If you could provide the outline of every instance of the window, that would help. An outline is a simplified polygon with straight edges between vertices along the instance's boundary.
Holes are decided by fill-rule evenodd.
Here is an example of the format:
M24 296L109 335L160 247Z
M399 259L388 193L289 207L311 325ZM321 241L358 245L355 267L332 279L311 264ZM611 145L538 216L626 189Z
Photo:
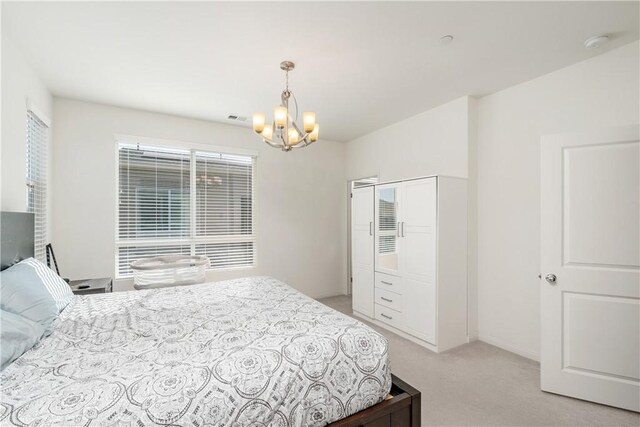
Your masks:
M26 176L27 198L27 212L34 213L34 254L37 259L44 262L46 255L47 233L46 224L47 200L46 202L47 152L47 137L48 127L34 112L28 110L26 120Z
M255 257L254 213L254 158L250 156L233 155L202 151L118 142L118 233L116 241L117 253L117 277L131 275L130 262L141 258L166 254L205 255L210 259L211 267L219 269L253 266Z

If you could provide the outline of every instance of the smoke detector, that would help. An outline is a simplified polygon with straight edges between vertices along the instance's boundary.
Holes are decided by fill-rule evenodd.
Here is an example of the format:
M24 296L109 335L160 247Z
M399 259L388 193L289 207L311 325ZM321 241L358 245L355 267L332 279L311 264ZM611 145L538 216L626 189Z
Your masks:
M451 35L445 35L440 38L440 40L441 44L446 45L446 44L450 44L453 40L455 38Z
M585 47L589 49L598 48L599 48L603 45L608 42L610 38L609 37L608 35L598 35L588 38L584 43Z

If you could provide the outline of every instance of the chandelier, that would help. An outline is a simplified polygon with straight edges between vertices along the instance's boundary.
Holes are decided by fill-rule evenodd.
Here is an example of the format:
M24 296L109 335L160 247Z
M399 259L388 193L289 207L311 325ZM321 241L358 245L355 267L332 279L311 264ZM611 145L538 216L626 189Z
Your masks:
M314 112L303 112L303 124L302 131L296 122L298 119L298 107L296 98L289 89L288 80L288 73L295 68L295 64L290 61L284 61L280 63L280 68L285 71L286 75L285 79L286 83L285 89L281 95L281 105L274 107L274 119L271 124L266 124L266 118L264 113L253 113L253 130L260 135L265 143L273 147L282 149L282 151L290 151L294 148L300 148L305 147L316 141L319 135L319 125L316 121L316 116ZM290 111L289 104L290 100L293 100L294 112Z

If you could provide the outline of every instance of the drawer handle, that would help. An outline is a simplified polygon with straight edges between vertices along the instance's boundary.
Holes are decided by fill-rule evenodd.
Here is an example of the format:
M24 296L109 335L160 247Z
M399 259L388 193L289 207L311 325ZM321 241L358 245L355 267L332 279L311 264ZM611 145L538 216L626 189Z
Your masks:
M393 303L393 300L385 298L386 297L379 297L383 300L391 303L392 301Z
M386 318L390 320L394 319L390 316L385 315L384 313L380 313L382 317Z
M384 284L392 286L394 284L386 281L382 281L381 279L381 283Z

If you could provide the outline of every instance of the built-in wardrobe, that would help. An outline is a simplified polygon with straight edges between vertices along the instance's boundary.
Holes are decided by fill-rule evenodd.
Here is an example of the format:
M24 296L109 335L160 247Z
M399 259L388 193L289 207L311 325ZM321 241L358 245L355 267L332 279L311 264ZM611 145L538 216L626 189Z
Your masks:
M354 314L372 321L435 351L443 351L467 342L467 179L439 176L427 177L379 184L357 188L352 190L352 293Z

